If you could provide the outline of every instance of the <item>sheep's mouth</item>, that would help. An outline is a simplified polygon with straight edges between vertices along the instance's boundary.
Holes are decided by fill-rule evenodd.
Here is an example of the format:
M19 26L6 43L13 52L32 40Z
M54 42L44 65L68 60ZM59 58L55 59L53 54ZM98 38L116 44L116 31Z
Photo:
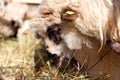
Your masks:
M62 41L61 34L61 25L57 24L55 24L51 26L47 29L47 34L50 40L54 41L57 45L58 44Z

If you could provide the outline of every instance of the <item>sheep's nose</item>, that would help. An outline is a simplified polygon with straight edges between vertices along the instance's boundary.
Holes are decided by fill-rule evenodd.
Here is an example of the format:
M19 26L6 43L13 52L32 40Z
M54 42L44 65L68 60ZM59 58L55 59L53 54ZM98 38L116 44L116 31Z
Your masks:
M55 24L53 25L47 29L47 34L50 40L54 41L57 45L58 44L62 41L61 34L61 25L59 24Z
M11 23L11 29L13 30L14 34L9 37L13 38L16 38L18 33L18 29L20 28L20 23L14 20L11 20L10 25Z

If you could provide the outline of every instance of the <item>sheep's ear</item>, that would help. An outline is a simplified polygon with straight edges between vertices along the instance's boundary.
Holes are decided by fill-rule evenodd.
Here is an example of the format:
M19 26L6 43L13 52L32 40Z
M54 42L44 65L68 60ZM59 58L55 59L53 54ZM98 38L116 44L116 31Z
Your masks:
M106 42L110 49L119 55L120 55L120 43L116 41L111 41L109 40Z
M66 10L62 15L62 19L67 20L74 20L78 17L78 13L74 11L70 10Z

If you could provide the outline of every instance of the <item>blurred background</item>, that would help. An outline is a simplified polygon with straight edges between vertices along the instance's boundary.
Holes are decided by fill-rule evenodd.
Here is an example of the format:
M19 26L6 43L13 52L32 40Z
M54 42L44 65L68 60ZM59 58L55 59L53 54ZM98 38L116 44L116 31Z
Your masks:
M36 13L37 9L41 2L41 0L0 0L0 80L34 80L34 53L35 49L39 42L34 36L34 35L29 29L29 23L31 19Z

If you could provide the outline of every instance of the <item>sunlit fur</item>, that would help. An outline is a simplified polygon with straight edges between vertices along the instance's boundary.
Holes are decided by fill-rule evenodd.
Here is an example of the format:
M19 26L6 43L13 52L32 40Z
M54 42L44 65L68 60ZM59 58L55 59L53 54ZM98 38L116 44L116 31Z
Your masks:
M31 28L36 32L45 37L47 37L47 36L46 32L48 27L50 27L55 24L60 24L62 29L61 36L63 40L65 45L71 50L77 50L74 57L82 64L84 61L85 59L86 66L87 64L86 70L94 76L103 73L111 75L109 80L116 80L120 79L120 76L118 75L120 71L120 66L119 64L120 60L119 56L112 52L106 45L106 40L114 40L120 42L120 32L119 34L120 28L120 0L51 0L43 0L42 4L41 4L37 14L33 19L31 22ZM77 14L78 12L78 16L76 19L69 21L64 20L61 18L62 14L62 12L66 9L74 10ZM97 61L99 61L101 57L102 54L102 56L106 55L95 67L89 70L90 67L97 63ZM100 55L100 56L97 55L101 54Z

